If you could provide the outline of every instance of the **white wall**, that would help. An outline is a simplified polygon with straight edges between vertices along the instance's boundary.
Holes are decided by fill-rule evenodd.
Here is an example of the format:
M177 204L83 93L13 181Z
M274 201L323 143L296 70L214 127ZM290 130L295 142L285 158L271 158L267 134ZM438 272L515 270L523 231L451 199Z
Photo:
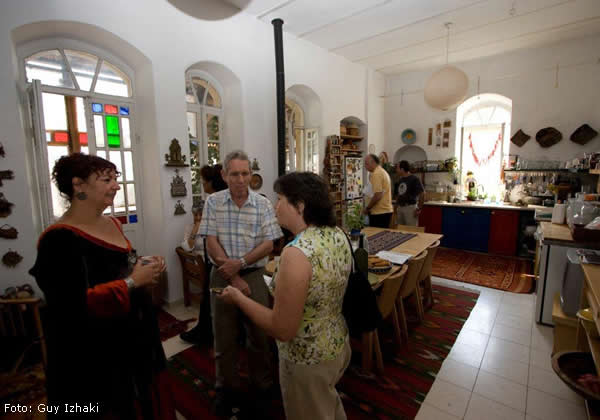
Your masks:
M583 147L568 140L573 131L585 122L600 132L600 66L597 62L599 54L600 37L596 36L535 49L523 50L484 59L455 64L469 76L469 93L467 98L477 94L477 78L480 77L480 93L494 93L506 96L512 100L513 111L510 136L520 129L532 137L521 149L511 143L510 154L516 154L531 159L565 160L582 155L584 151L600 151L600 135ZM385 116L385 149L391 157L402 145L400 134L406 128L413 128L417 134L417 145L425 150L430 160L449 158L454 152L456 119L456 111L443 112L434 110L424 103L423 89L427 80L437 68L426 71L409 73L387 78L386 83ZM449 148L438 148L427 145L427 129L447 118L453 121ZM562 142L544 150L535 140L536 131L549 126L553 126L563 133ZM556 64L560 64L557 87L555 87Z
M164 154L172 137L180 139L185 154L189 155L186 126L184 91L184 74L186 69L198 62L211 61L226 67L240 80L242 124L234 129L232 143L245 149L251 157L258 157L267 195L276 176L277 166L276 154L275 65L272 27L244 13L222 21L200 21L181 12L164 0L131 0L114 7L89 0L57 0L41 2L33 0L13 0L3 3L0 19L0 123L2 130L1 139L8 157L0 160L0 169L15 170L15 180L6 182L1 191L16 205L13 214L1 222L15 226L21 233L16 241L0 240L0 254L10 247L23 255L24 259L15 270L0 266L0 290L9 285L33 281L26 272L34 263L37 234L32 226L32 200L27 192L25 146L27 141L18 111L18 69L15 51L19 44L43 36L61 36L93 42L117 56L131 67L134 72L137 105L136 126L141 139L143 162L141 166L144 175L143 196L143 214L147 232L141 252L165 255L169 266L169 300L174 301L182 296L179 265L174 250L190 217L173 217L174 201L168 192L174 170L164 167ZM364 68L294 37L284 36L286 87L298 84L309 86L318 96L322 106L321 138L339 131L339 120L352 114L366 121L367 81ZM18 40L13 38L16 28L42 21L66 21L74 24L45 25L34 34L24 30ZM185 200L186 209L191 210L191 193ZM185 176L190 191L188 172ZM83 28L80 24L93 25Z

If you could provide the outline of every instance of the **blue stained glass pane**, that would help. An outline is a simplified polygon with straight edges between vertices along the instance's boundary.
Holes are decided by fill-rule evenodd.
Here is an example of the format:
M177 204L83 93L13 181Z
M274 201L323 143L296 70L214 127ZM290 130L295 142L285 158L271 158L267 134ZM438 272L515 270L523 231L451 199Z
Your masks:
M120 115L129 115L129 107L120 106L119 109Z
M103 105L99 103L93 103L92 105L92 109L94 113L102 113L103 111Z
M129 215L129 223L137 223L137 215L133 214L135 215Z

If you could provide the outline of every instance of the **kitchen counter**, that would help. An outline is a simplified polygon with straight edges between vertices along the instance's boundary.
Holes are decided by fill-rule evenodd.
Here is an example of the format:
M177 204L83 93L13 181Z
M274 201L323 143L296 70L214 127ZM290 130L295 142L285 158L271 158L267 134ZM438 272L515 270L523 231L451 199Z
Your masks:
M568 225L556 224L549 222L540 222L540 230L543 244L559 245L569 247L592 249L600 249L600 244L596 243L577 242L573 239Z
M519 206L508 204L500 204L477 202L467 201L456 203L451 203L443 201L429 201L424 203L424 205L434 206L453 207L460 207L477 208L499 210L507 210L530 211L534 211L537 209L547 209L547 207L536 205Z

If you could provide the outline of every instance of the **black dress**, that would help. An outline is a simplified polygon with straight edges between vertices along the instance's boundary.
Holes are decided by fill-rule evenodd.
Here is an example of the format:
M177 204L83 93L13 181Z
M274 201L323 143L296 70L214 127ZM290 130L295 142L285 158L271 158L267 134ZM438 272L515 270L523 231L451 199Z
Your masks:
M37 260L30 272L44 293L47 304L47 316L44 320L47 339L48 355L47 380L48 403L62 407L58 417L67 416L65 404L97 407L98 417L107 418L130 419L174 418L170 396L163 392L169 388L162 381L166 361L160 339L156 314L149 293L144 289L137 289L129 293L123 280L132 272L132 264L129 260L131 246L121 248L105 242L68 225L54 225L39 238Z

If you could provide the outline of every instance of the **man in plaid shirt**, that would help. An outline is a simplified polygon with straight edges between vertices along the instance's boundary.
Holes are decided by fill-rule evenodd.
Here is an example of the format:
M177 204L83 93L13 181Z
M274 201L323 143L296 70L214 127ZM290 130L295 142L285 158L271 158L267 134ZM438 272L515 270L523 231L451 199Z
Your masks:
M263 278L264 269L274 241L283 235L276 219L272 205L268 199L248 189L251 173L249 157L242 151L234 151L227 155L224 162L222 176L228 185L228 189L211 194L206 201L199 233L207 238L206 245L209 256L216 268L211 271L210 288L223 288L231 284L262 305L269 306L269 293ZM216 409L218 415L231 416L233 407L238 407L239 376L236 371L238 351L238 331L243 322L248 338L248 357L251 388L258 393L258 398L272 387L270 340L265 333L244 316L235 305L230 305L217 298L216 293L211 293L211 299L216 365L216 386L217 390Z

